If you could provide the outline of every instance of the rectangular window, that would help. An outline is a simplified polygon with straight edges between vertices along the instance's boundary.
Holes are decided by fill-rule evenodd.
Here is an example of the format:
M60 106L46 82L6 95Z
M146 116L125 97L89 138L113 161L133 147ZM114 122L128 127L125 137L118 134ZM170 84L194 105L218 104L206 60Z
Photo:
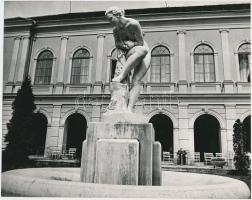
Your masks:
M195 54L194 57L194 76L195 82L214 82L215 80L214 56L211 54Z
M88 73L89 65L89 59L81 58L79 59L73 59L72 69L71 80L71 84L77 84L88 83L88 79L89 71Z

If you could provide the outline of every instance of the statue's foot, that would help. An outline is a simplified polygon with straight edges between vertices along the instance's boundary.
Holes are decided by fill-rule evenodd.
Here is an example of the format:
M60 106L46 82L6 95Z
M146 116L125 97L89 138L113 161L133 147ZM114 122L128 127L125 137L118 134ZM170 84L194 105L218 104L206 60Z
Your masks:
M133 109L129 109L129 107L126 112L129 113L133 113Z
M112 82L121 82L121 77L119 76L115 77L112 79Z

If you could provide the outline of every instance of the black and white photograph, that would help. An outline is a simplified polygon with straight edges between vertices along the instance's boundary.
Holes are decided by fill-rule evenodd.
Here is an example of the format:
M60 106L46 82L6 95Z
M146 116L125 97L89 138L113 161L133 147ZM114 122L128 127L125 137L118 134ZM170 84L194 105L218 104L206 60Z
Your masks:
M13 197L108 198L195 199L251 199L251 193L251 4L250 0L106 0L24 1L20 0L10 1L2 1L3 9L2 21L1 56L2 112L1 198Z

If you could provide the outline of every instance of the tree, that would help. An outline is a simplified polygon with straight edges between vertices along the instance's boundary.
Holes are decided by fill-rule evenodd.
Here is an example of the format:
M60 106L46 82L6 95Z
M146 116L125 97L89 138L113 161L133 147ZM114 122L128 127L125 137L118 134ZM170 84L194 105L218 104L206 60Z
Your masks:
M235 153L234 158L234 164L237 171L241 174L247 174L249 166L249 159L246 153L246 135L245 130L243 124L240 120L241 119L237 119L233 127L233 133L234 131L233 138L233 148Z
M32 92L31 83L30 77L27 76L22 83L21 87L18 91L16 96L12 104L12 117L7 125L8 132L5 138L5 142L7 142L6 148L3 152L2 163L2 170L4 171L13 169L26 167L30 162L27 156L31 153L33 140L35 139L32 133L32 128L31 130L32 123L33 113L36 108L34 101L34 96Z

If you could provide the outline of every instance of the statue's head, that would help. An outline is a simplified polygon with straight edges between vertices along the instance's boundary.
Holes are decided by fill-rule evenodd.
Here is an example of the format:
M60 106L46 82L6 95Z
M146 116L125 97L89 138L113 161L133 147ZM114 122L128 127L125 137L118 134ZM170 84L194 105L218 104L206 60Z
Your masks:
M106 15L107 17L110 13L111 14L118 17L123 16L124 16L125 11L124 10L124 9L114 6L109 8L106 10L105 16Z

